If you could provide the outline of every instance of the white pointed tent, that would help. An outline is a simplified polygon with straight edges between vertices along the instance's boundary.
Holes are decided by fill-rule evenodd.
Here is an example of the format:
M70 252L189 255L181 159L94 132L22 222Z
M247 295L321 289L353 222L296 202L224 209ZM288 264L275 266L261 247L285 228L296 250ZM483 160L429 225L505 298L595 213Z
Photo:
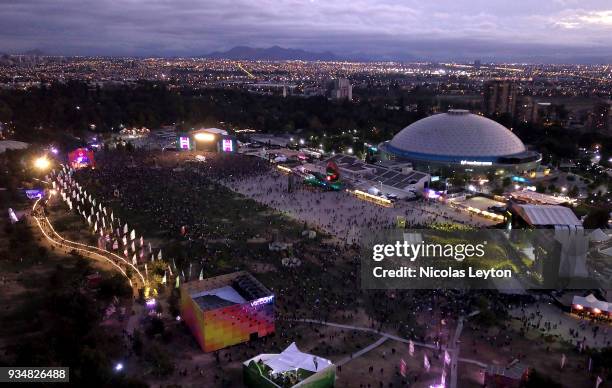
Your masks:
M573 297L572 304L575 307L579 306L582 308L587 308L591 310L597 309L601 312L609 313L612 312L612 305L605 301L598 300L593 294L589 294L588 296L584 297L576 295Z
M274 374L301 369L313 372L318 372L332 365L331 361L317 356L301 352L297 347L295 343L291 343L283 352L265 360L264 363L271 368Z
M590 240L597 243L609 241L611 237L604 232L600 229L594 229L589 235Z

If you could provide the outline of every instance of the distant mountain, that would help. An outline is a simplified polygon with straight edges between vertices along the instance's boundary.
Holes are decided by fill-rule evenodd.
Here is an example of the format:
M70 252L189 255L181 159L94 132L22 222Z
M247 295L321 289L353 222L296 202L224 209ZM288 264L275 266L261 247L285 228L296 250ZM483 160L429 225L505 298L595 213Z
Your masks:
M42 50L38 49L31 49L33 50L28 50L24 52L23 51L23 55L41 56L45 54L44 53Z
M267 48L254 48L246 46L237 46L227 51L221 52L213 52L203 56L206 58L215 59L231 59L235 60L239 59L250 60L299 60L314 61L318 60L325 61L339 60L337 56L330 52L311 52L300 49L283 48L278 46L274 46Z

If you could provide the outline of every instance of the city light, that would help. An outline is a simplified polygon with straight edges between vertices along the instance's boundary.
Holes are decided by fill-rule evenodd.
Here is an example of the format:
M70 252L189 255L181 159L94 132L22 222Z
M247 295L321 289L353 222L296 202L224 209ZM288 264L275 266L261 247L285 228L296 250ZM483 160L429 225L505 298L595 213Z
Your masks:
M122 363L117 363L114 368L114 370L118 372L122 371L124 367Z
M34 164L35 168L39 169L40 170L45 170L49 168L51 164L50 160L45 156L42 156L35 159Z

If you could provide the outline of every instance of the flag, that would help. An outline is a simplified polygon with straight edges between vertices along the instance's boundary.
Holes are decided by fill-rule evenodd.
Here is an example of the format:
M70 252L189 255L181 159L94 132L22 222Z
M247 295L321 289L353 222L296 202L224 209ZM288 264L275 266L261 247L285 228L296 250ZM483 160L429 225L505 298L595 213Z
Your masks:
M588 364L588 370L590 373L592 366L592 358L589 357Z
M140 247L143 247L144 245L144 239L142 235L140 238Z
M122 240L123 246L127 246L127 237L125 236L124 235Z
M203 270L202 268L199 276L199 279L200 281L203 280Z
M152 252L152 247L150 242L148 242L148 251L150 255Z
M161 281L161 284L165 285L167 281L166 273L164 270L164 274Z
M180 284L180 279L179 281L180 277L178 275L176 278L175 288L179 288Z
M96 222L95 220L94 227L94 232L97 232L98 228L97 220Z
M560 368L563 369L566 361L566 357L563 353L561 357Z
M112 222L114 222L114 214L111 210L111 216L110 217Z
M150 261L153 262L154 262L155 256L153 255L150 256Z
M447 350L445 350L444 355L444 362L446 365L450 365L451 361L451 358Z
M407 365L404 359L401 359L400 362L400 373L402 377L406 377L407 367Z
M113 250L117 250L119 247L118 242L115 238L112 248Z
M134 253L132 260L132 264L135 266L137 265L137 261L136 256Z
M440 385L443 387L445 386L446 378L446 370L443 370L442 372Z
M424 368L425 368L428 373L429 371L431 366L428 358L426 354L424 354Z
M130 256L129 255L127 248L125 248L124 251L124 256L126 257Z
M173 276L172 270L170 266L168 264L168 270L170 274L170 276Z
M188 278L191 279L192 267L192 263L190 262L188 273Z
M599 386L603 381L601 377L599 376L597 376L595 388L599 388Z
M135 230L133 228L130 234L130 240L135 240L136 236Z
M158 260L162 260L162 253L161 248L158 253ZM174 260L173 261L174 263ZM176 266L175 267L176 269Z
M184 272L184 271L185 270L181 269L181 273L183 277L183 280L184 278L186 282L186 278Z
M127 234L129 230L128 231L128 227L127 222L124 226L123 231L124 234Z
M135 245L133 241L132 240L131 247L131 251L134 252L136 251Z
M146 263L144 264L145 272L145 277L148 278L148 268Z
M409 343L409 354L412 358L414 355L414 344L412 340L410 340Z

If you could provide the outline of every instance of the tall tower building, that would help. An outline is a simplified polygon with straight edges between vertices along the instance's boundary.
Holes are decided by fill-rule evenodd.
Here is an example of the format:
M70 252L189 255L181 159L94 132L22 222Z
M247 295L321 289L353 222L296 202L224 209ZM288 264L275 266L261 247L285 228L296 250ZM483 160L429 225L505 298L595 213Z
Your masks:
M333 87L331 91L331 98L339 100L347 99L352 102L352 86L349 80L345 78L333 79Z
M483 97L483 110L486 115L493 116L504 114L508 114L512 117L516 115L518 88L517 85L513 82L506 80L492 80L486 82L484 86Z

